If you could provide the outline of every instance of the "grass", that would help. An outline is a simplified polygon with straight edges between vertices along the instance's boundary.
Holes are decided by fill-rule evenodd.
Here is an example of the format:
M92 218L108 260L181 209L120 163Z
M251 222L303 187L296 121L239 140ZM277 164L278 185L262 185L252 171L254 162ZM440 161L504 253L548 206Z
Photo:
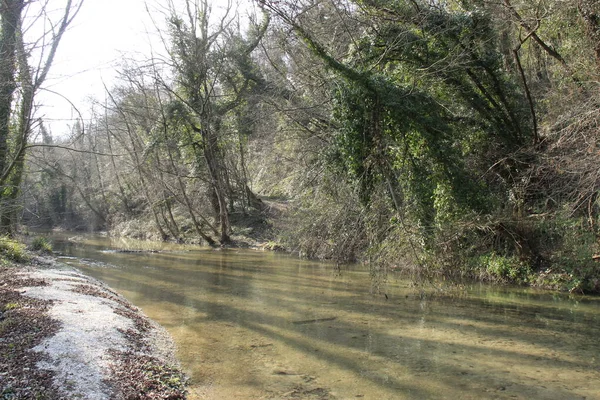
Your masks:
M4 307L4 311L8 311L10 310L19 308L19 304L15 302L10 302L12 303L7 303Z
M50 242L46 237L41 236L34 238L30 246L31 251L32 250L38 252L51 254L52 252L52 246Z
M26 251L26 246L23 244L15 240L5 236L0 236L0 257L14 262L21 263L28 261L29 257Z

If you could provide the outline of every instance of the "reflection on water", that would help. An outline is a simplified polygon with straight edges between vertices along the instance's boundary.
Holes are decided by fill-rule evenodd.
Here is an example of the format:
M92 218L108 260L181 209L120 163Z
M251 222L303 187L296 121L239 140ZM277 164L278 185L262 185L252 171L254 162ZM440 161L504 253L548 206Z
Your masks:
M55 249L84 260L64 259L90 275L105 281L169 330L177 344L181 362L191 378L190 399L532 399L600 399L600 298L576 297L518 289L495 289L478 285L462 295L440 295L422 298L406 282L393 280L385 286L387 296L370 294L369 273L360 267L349 267L340 272L328 265L276 254L245 250L217 250L129 241L117 241L91 236L74 243L56 238ZM120 252L113 249L140 250L162 250L158 252Z

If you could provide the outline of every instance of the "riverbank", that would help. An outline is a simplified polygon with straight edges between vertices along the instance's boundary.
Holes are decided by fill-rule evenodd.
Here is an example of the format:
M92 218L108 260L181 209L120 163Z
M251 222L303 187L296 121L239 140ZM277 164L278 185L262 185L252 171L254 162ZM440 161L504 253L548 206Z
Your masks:
M0 266L0 377L0 396L4 399L49 399L53 400L78 398L97 400L136 399L185 399L185 379L175 360L173 342L165 330L147 317L136 307L102 283L48 257L34 256L27 263L21 264L4 261Z
M326 209L325 204L308 212L290 200L261 198L263 209L246 215L236 214L230 216L232 227L231 242L219 247L224 248L248 248L289 253L302 258L338 263L364 263L370 266L375 281L385 281L389 273L401 274L418 285L435 282L458 287L477 282L502 286L513 285L551 291L600 295L600 249L595 237L578 234L570 236L566 231L562 232L570 239L561 244L551 244L552 232L539 231L535 236L539 241L536 252L537 256L519 254L512 251L497 251L491 248L486 249L481 237L473 236L464 242L470 244L461 251L458 247L451 251L447 247L449 243L440 243L427 251L414 247L417 242L401 229L394 229L387 232L386 244L371 242L366 228L358 223L328 220L333 216L320 213ZM165 240L159 234L150 218L122 222L105 233L114 238L129 238L154 242L171 242L199 245L203 244L195 232L189 231L177 238L169 237ZM349 225L358 227L337 232L331 226L345 227ZM341 208L335 216L343 219L347 213ZM494 230L488 226L481 231ZM356 209L354 215L362 215Z

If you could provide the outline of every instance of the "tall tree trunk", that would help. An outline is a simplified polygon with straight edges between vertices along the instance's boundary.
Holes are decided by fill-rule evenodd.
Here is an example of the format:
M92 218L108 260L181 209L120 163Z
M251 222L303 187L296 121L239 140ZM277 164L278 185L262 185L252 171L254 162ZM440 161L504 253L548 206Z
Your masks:
M5 168L0 169L0 187L7 186L3 192L2 197L3 202L8 203L10 206L7 211L2 211L2 218L0 222L0 230L11 234L17 223L17 214L20 207L17 206L17 199L20 193L20 188L23 177L25 162L25 152L28 139L31 128L31 118L35 91L31 76L27 59L25 52L22 34L20 27L21 23L19 19L15 28L15 45L14 49L19 71L19 81L21 82L22 92L17 125L13 136L15 141L15 155L8 168L6 168L8 164L3 165Z
M0 187L0 200L4 205L14 203L18 196L23 176L25 161L25 153L31 130L34 98L36 92L44 82L50 69L61 39L68 26L81 7L81 3L76 7L75 12L71 15L72 0L67 0L61 22L51 28L51 38L47 44L49 48L46 54L46 58L38 64L38 68L34 73L30 68L28 62L28 52L26 52L21 23L21 15L26 4L24 0L1 0L0 5ZM8 212L4 211L0 217L0 230L13 230L17 209L16 204L11 205ZM11 116L14 112L12 95L15 89L17 81L21 84L20 102L18 109L18 117L13 132L11 132ZM9 157L9 138L13 150ZM47 11L44 7L39 16ZM4 225L10 222L10 226Z
M16 87L16 61L17 33L24 4L24 0L3 0L0 4L0 175L2 175L6 167L8 152L8 141L10 130L10 122L13 104L13 94Z
M160 223L159 214L156 208L156 204L151 197L142 164L140 159L138 146L140 141L134 130L129 123L126 115L122 108L113 96L108 91L108 95L117 111L121 116L126 127L127 135L131 148L124 147L129 154L131 158L138 177L143 194L152 214L155 225L161 236L161 240L166 240L168 235Z
M220 240L221 244L229 243L231 240L229 235L230 229L229 215L227 207L224 184L222 180L222 175L219 170L219 163L216 155L217 141L215 136L207 129L202 129L203 143L203 151L210 177L212 186L218 207L218 217L220 232Z
M123 205L128 216L131 215L132 211L128 198L125 192L124 187L122 183L120 173L117 167L114 154L113 155L112 137L111 139L112 134L109 128L107 117L109 112L105 111L105 115L104 122L108 148L110 155L111 164L115 174L115 177L119 191L121 202ZM106 107L104 108L107 110L109 109Z
M537 119L533 97L529 88L524 70L520 59L519 52L520 46L512 51L515 59L515 60L523 85L525 93L527 98L532 119L533 126L534 144L537 144L539 141L539 135L538 130Z
M191 202L187 193L185 185L182 178L179 173L175 171L182 196L186 207L194 225L194 227L199 236L207 242L211 246L215 246L215 241L208 235L203 231L202 227L197 218L195 213ZM218 235L219 233L215 227L201 214L198 215L206 225L212 230L215 235ZM168 147L168 154L173 170L177 170L175 164L171 150Z

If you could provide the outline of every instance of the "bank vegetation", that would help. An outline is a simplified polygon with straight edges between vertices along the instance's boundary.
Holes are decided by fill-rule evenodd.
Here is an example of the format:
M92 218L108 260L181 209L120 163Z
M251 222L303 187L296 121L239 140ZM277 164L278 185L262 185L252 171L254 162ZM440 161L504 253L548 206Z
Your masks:
M581 292L600 291L598 224L600 177L599 119L600 5L591 0L501 0L493 2L478 0L348 0L254 1L251 15L232 6L215 15L205 0L186 0L184 8L171 3L159 15L169 28L158 32L165 47L142 62L124 62L118 83L92 105L93 118L75 124L66 136L51 135L41 122L35 129L38 141L29 141L22 184L2 182L2 210L15 209L7 233L18 223L45 228L100 229L138 237L228 245L244 236L309 257L367 262L376 276L385 277L389 270L402 270L418 282L477 280L524 284ZM27 110L13 103L8 136L23 132L16 117ZM24 98L27 81L14 71L10 75ZM2 39L10 33L3 24Z

